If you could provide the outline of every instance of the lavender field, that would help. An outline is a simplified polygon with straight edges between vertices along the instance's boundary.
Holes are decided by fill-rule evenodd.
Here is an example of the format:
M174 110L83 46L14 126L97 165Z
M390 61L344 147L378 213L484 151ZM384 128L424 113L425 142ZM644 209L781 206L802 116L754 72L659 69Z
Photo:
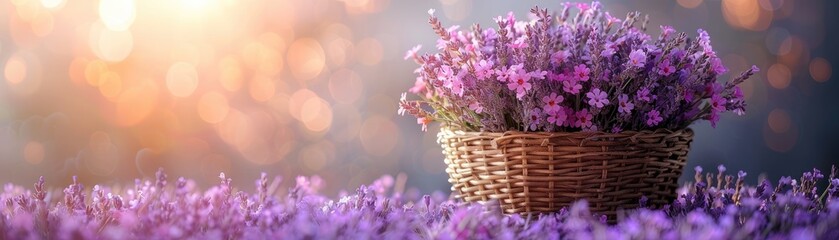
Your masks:
M270 178L264 174L255 181L257 191L252 193L234 189L231 179L221 174L219 184L205 190L196 188L194 182L185 178L172 179L160 169L155 179L137 180L133 186L95 186L89 188L77 182L60 191L44 189L45 181L42 177L31 189L7 184L0 197L5 206L0 213L0 239L352 239L661 239L839 239L839 183L835 166L827 176L817 169L803 173L800 178L784 177L775 182L764 180L755 185L745 184L742 179L747 173L740 171L734 176L725 174L725 167L720 165L717 173L704 173L700 167L696 168L695 183L684 186L679 198L661 209L646 209L645 199L639 199L639 209L624 211L613 224L605 216L590 212L584 200L553 214L531 215L502 215L492 202L481 205L455 202L439 192L424 196L417 191L398 191L393 177L387 176L333 199L317 192L326 184L318 177L297 177L293 188L283 191L277 188L280 178Z

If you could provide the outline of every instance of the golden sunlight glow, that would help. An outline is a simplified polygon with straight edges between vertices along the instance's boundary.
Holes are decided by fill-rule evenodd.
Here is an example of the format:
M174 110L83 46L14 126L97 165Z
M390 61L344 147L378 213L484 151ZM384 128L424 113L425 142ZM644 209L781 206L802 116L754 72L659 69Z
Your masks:
M215 91L211 91L206 93L199 99L197 109L198 107L198 113L202 120L212 124L221 122L227 116L230 109L227 98L223 95Z
M331 96L338 102L346 104L351 104L357 101L362 94L363 84L359 75L350 69L341 69L334 72L333 73L329 80L328 86Z
M138 124L146 118L154 110L157 103L159 88L153 81L143 81L135 86L129 88L120 94L116 103L115 122L117 125L124 126L130 126Z
M180 5L181 7L184 11L193 12L199 12L207 10L211 5L217 2L217 0L179 0Z
M331 125L333 116L332 109L328 102L318 97L313 97L306 100L301 107L300 119L308 130L315 132L322 132L327 130Z
M91 135L87 149L80 154L80 157L84 165L92 174L100 176L108 176L114 172L118 164L118 154L116 146L108 134L100 131L97 131Z
M225 90L229 91L234 92L238 90L242 87L243 77L243 71L240 63L236 58L230 57L225 57L219 61L218 65L219 75L218 74L220 84Z
M365 151L376 156L384 156L390 153L394 148L396 146L399 139L399 129L394 122L384 116L373 116L366 119L362 125L359 134L359 138Z
M19 84L24 81L27 75L27 67L25 61L21 57L17 56L11 56L7 61L5 65L4 72L4 76L7 82L11 85L15 85Z
M105 97L110 100L115 100L119 95L122 89L122 82L121 78L119 74L115 72L110 71L104 73L99 77L99 81L98 85L100 93Z
M722 0L722 9L725 20L734 27L755 31L762 31L767 29L771 23L773 13L760 7L758 0Z
M383 55L383 48L381 44L377 39L373 38L365 38L358 42L355 49L359 50L358 55L359 61L364 64L371 66L379 64L382 59Z
M99 82L99 79L102 74L108 70L108 67L106 63L100 60L94 60L87 63L85 67L84 74L86 81L90 86L98 86Z
M178 62L170 66L166 75L166 84L167 88L172 95L179 97L188 97L195 91L198 86L199 81L198 74L194 66L188 63L182 62Z
M290 96L288 102L288 110L290 115L296 119L302 121L301 113L302 109L302 105L311 98L318 98L317 94L308 89L299 89Z
M47 11L40 11L36 16L31 22L30 25L34 34L37 36L42 37L46 36L52 32L54 27L54 19L52 14Z
M134 22L136 15L136 8L134 0L100 0L98 9L101 20L108 29L115 31L123 31L128 29Z
M94 54L101 59L110 62L119 62L128 57L134 46L134 41L131 31L114 30L107 28L100 22L97 22L91 25L89 35L89 45Z
M249 91L252 98L257 102L264 102L270 100L274 95L276 91L276 87L274 81L266 77L258 76L253 78L250 82Z
M309 80L318 76L324 68L325 62L325 54L320 44L316 40L308 38L302 38L292 43L289 48L287 58L288 64L293 75L299 80Z
M46 8L53 9L57 9L63 7L66 3L66 1L64 0L40 0L41 4Z
M16 93L23 96L29 95L35 92L41 87L40 68L37 58L29 52L25 51L20 51L11 55L3 68L3 76L8 86Z
M24 160L28 163L33 164L37 164L41 163L44 159L45 155L45 151L44 146L40 142L34 141L29 141L25 146L23 150L23 154Z

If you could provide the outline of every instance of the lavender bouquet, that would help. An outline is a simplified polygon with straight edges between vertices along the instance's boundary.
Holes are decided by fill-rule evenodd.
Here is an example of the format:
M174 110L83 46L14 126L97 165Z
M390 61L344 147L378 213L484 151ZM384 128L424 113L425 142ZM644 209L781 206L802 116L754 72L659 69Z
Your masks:
M513 14L496 18L497 28L484 28L476 24L471 31L460 31L458 26L444 28L431 9L429 23L440 37L437 42L438 53L419 55L420 45L407 52L405 59L411 58L419 64L416 82L409 90L422 100L408 100L405 93L401 96L399 113L415 115L425 131L428 123L436 121L460 130L499 132L514 130L554 132L601 131L621 132L660 129L681 129L698 120L709 120L714 127L721 114L730 111L743 115L746 106L741 89L737 86L758 70L755 66L727 82L719 83L717 77L728 71L714 51L708 33L700 29L695 39L668 26L661 26L661 34L654 39L646 33L647 18L640 19L639 12L630 12L623 21L603 11L599 2L567 4L555 18L545 9L536 7L531 10L533 20L518 22Z

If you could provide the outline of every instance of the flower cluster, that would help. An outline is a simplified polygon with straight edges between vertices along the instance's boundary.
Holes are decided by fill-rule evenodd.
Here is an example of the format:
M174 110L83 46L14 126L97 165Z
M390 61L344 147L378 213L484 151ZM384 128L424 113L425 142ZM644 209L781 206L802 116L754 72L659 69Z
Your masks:
M585 201L580 201L556 213L524 216L500 214L497 204L470 204L454 202L441 193L422 196L415 190L401 191L392 177L384 176L369 186L362 186L352 194L343 194L335 201L317 193L324 183L318 178L297 177L295 186L283 194L278 192L279 178L270 181L264 173L256 182L256 193L248 193L233 189L232 180L222 174L220 183L204 191L197 189L194 182L181 177L171 185L163 172L159 171L154 181L137 180L133 186L109 187L98 185L89 190L76 181L62 191L51 191L45 188L44 178L39 179L32 190L8 184L0 192L0 201L6 205L0 211L0 239L165 239L176 238L199 239L527 239L593 238L604 239L839 239L839 180L834 166L825 190L817 189L825 177L818 169L805 173L798 179L784 177L775 185L764 179L756 187L744 184L745 173L741 171L735 176L726 175L721 165L717 174L703 174L702 168L696 167L696 183L684 185L677 200L661 209L647 209L645 198L639 199L639 209L620 212L616 223L609 223L604 215L590 212Z
M553 17L546 9L532 8L530 21L517 21L513 14L495 18L498 28L484 28L475 24L470 31L461 31L458 26L445 28L430 10L430 24L439 36L436 46L439 52L432 54L419 54L420 45L406 53L405 59L412 59L419 64L415 85L408 90L422 100L408 100L404 93L400 103L399 114L410 113L424 126L433 121L439 121L448 126L470 131L610 131L614 132L664 128L673 129L683 128L698 120L709 120L715 127L721 114L730 111L743 115L746 105L739 84L759 70L754 66L726 83L718 83L717 78L727 70L713 49L708 33L700 29L696 38L690 38L684 33L677 33L671 26L661 26L661 33L656 39L645 33L648 18L644 17L639 26L640 14L632 11L623 21L603 11L599 2L566 4L563 10Z

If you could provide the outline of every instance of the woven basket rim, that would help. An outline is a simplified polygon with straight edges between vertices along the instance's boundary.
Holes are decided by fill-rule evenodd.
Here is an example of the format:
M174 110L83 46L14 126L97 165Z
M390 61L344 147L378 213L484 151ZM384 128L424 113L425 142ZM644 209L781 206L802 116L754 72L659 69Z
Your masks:
M587 132L583 131L569 132L556 132L534 131L510 131L500 132L478 131L466 131L446 126L440 126L440 132L446 132L457 135L482 136L496 137L514 135L538 135L547 137L558 136L612 136L616 137L627 136L632 136L650 134L676 134L693 133L693 130L689 127L678 129L660 128L653 130L646 130L636 131L632 130L628 131L622 131L617 133L598 131L591 131Z

